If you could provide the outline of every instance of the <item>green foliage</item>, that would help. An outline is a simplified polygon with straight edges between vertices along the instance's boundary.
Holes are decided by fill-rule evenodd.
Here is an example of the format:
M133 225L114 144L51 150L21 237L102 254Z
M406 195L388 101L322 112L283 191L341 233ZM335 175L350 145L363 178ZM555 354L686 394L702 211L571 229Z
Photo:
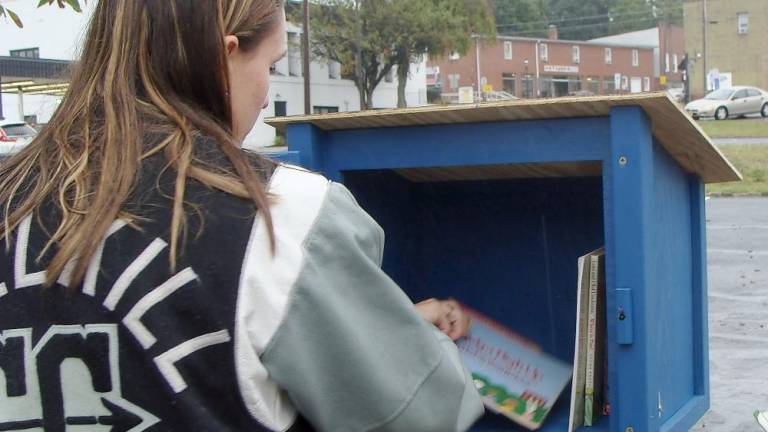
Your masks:
M0 16L10 18L19 28L23 28L23 24L19 17L16 13L0 4Z
M468 48L473 34L496 35L492 9L488 0L324 0L310 5L312 52L314 56L339 62L342 66L342 75L354 81L359 93L361 109L370 109L373 92L384 77L397 67L400 87L399 104L404 105L404 86L410 63L427 52L434 56L439 56L450 50L465 52ZM291 17L297 23L300 15L297 10Z
M744 180L740 182L719 183L715 184L708 184L706 187L706 193L735 194L750 194L754 195L761 194L768 196L768 141L764 144L730 145L724 145L718 146L721 151L743 176Z
M608 29L610 34L618 34L652 27L656 25L657 18L654 12L653 6L645 0L614 0L613 4L610 9L610 17Z
M38 4L38 8L47 5L53 5L54 3L60 8L65 8L68 6L80 14L82 10L79 0L40 0ZM23 22L17 14L0 3L0 17L7 17L11 19L18 28L23 28ZM83 4L87 4L87 0L83 0Z
M518 34L528 37L545 37L547 34L547 6L545 0L493 0L495 15L498 31L501 34L509 34L513 35Z
M548 0L548 16L551 23L558 26L560 39L585 40L602 36L608 34L609 16L612 0Z
M527 37L545 37L550 24L557 25L560 39L577 40L586 40L613 34L640 30L654 27L660 22L668 22L675 25L682 25L682 0L505 0L494 0L495 11L499 33L507 35Z

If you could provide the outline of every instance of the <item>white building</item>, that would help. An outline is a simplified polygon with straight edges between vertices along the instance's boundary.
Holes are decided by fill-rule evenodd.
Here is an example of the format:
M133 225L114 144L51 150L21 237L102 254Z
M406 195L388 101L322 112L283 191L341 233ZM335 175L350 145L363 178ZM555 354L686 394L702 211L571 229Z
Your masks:
M270 100L269 107L262 113L262 117L272 117L278 115L304 115L304 82L302 74L301 53L301 28L289 23L287 33L289 50L287 56L275 64L270 82L269 96ZM360 105L358 93L353 81L341 78L340 65L336 62L330 62L314 59L310 65L310 100L314 113L360 111ZM406 100L409 107L427 104L426 81L426 62L411 65L409 77L406 86ZM394 69L377 87L373 95L373 108L394 108L397 104L397 74ZM245 140L245 146L249 148L272 145L275 140L275 129L259 121Z

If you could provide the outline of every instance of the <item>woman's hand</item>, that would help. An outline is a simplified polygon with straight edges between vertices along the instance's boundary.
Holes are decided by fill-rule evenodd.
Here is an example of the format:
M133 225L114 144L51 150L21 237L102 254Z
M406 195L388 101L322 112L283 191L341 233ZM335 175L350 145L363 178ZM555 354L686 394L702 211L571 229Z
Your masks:
M427 321L433 324L453 340L457 340L467 334L470 326L470 320L468 316L464 314L457 302L451 299L445 300L438 300L433 298L414 304L418 313Z

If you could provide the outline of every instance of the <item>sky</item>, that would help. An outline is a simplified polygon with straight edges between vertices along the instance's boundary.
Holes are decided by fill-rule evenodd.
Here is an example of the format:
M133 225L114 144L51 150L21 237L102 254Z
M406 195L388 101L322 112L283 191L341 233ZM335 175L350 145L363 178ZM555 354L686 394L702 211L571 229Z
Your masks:
M24 29L18 29L11 20L0 18L0 55L9 56L9 50L27 48L40 47L40 58L64 59L71 60L76 58L79 44L86 27L88 18L94 6L94 0L89 1L83 13L76 13L71 8L61 9L56 6L44 6L38 9L36 0L0 0L3 5L11 9L19 15L24 24Z
M9 56L9 50L39 47L41 58L73 60L78 56L80 42L86 29L88 19L96 2L92 0L85 6L83 13L74 12L71 8L61 9L54 5L37 8L38 0L0 0L2 4L17 13L25 25L21 30L9 19L0 18L0 56ZM47 122L58 104L58 98L47 96L34 96L26 95L24 99L24 110L27 115L36 114L39 122ZM7 121L20 121L18 98L15 94L2 94L3 114Z

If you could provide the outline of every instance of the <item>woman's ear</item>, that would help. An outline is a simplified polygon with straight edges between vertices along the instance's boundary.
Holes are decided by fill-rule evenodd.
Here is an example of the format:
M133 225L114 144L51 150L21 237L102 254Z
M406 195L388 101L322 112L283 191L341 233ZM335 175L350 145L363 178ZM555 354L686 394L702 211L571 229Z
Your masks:
M232 55L239 46L239 41L237 37L237 36L232 35L228 35L224 37L224 42L227 55Z

